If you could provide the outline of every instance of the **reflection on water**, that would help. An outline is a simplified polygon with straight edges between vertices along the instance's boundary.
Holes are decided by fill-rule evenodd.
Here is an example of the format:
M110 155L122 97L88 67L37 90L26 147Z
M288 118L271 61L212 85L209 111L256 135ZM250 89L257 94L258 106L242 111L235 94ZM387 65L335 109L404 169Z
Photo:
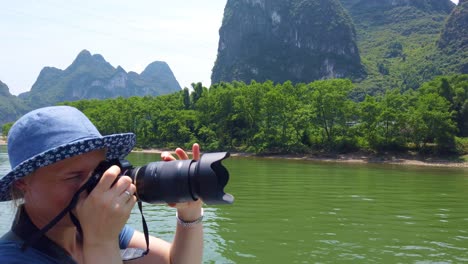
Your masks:
M406 263L459 263L468 262L468 170L462 169L336 164L232 157L223 162L231 173L231 179L225 191L237 197L233 205L209 206L205 207L205 248L204 263ZM176 224L174 209L164 205L154 205L144 204L144 212L151 234L172 241ZM11 217L4 202L0 207L0 232L6 231L10 227ZM129 158L134 165L139 166L156 160L159 155L132 154ZM128 223L141 230L141 215L136 207ZM0 176L10 169L0 148Z

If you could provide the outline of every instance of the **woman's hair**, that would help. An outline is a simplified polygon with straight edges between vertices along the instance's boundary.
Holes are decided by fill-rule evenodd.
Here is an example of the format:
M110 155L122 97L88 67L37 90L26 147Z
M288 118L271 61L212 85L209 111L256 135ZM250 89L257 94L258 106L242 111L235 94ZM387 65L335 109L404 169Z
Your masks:
M10 191L11 199L13 206L17 208L18 207L23 203L24 194L23 191L16 186L15 181L12 185L11 183Z
M14 215L16 215L13 221L15 224L19 220L20 212L21 212L20 207L23 203L24 205L24 193L21 189L16 186L15 182L13 182L10 187L11 203L12 210L14 213Z
M13 182L10 187L10 194L13 208L19 208L24 202L24 192L17 186L16 181L13 181ZM31 173L23 178L22 180L26 179L31 176L35 173L35 171Z

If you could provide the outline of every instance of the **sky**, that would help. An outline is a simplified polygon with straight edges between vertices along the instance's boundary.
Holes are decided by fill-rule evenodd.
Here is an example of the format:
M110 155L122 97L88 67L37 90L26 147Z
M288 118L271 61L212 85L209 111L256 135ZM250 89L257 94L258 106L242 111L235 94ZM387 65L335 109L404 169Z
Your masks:
M195 1L179 0L138 0L134 1L122 0L21 0L19 1L1 1L0 6L0 80L8 86L11 93L16 95L30 90L43 67L52 66L63 70L71 64L81 50L86 49L93 54L100 54L114 67L120 66L126 70L141 73L149 63L156 61L167 61L181 87L189 87L192 82L201 82L206 86L210 85L211 71L216 60L219 35L224 10L227 0L199 0Z
M11 94L17 95L30 90L43 67L47 66L59 68L63 70L71 64L81 50L85 49L94 54L100 54L115 68L119 65L127 71L141 73L148 64L155 61L165 61L169 65L181 87L190 87L191 83L201 82L209 88L212 68L216 59L221 24L224 10L227 0L198 0L194 1L180 0L137 0L133 1L123 0L19 0L0 3L0 80L8 86ZM451 0L457 4L458 0Z

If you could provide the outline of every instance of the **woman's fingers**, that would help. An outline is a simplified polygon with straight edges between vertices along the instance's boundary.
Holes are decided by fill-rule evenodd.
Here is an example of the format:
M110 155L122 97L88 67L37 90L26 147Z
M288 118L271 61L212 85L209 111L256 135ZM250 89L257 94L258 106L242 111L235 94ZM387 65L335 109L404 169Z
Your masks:
M134 185L132 185L129 188L122 193L121 193L119 197L125 206L129 206L131 210L133 207L137 200L136 196L134 195L135 191ZM131 187L133 186L133 188Z
M200 210L202 203L202 202L199 198L197 201L193 201L180 203L168 203L169 206L175 208L185 210L185 211L189 210ZM199 160L201 155L200 152L200 148L199 144L195 143L192 147L192 159L195 160ZM182 149L178 147L175 151L176 154L180 160L185 160L189 159L189 157L187 153ZM167 161L175 160L177 159L168 152L164 152L162 153L161 154L162 160Z
M193 159L195 160L199 160L200 158L200 147L198 143L194 143L192 147Z
M171 153L167 151L165 151L161 153L161 159L164 161L168 161L175 160L175 156L174 158Z
M115 194L121 197L123 197L125 201L135 193L136 189L135 185L132 184L132 181L130 177L126 176L122 176L115 185L114 187L115 189Z
M129 187L132 183L132 181L130 177L126 176L121 176L114 185L111 189L115 189L115 191L117 194L121 194L122 193L129 188Z
M132 184L132 179L127 176L120 176L120 168L117 166L112 166L104 172L101 178L95 188L93 192L95 198L101 201L98 203L107 204L115 202L115 205L111 205L110 207L118 207L119 204L128 204L128 202L133 200L134 194L136 192L136 188L134 184Z
M178 147L175 151L177 155L180 158L178 159L185 160L189 159L189 158L187 154L183 149L179 148Z
M114 165L104 172L98 183L95 188L97 190L100 192L105 192L111 188L112 184L113 184L120 173L120 169L119 167Z
M83 229L84 236L90 241L114 241L120 231L127 221L134 206L137 200L135 194L136 188L129 176L119 176L120 170L117 166L111 166L103 175L99 183L90 195L85 198L80 200L75 209Z
M200 147L198 143L194 143L192 147L192 159L195 160L199 160L200 158ZM175 151L175 153L179 159L184 160L190 159L189 158L189 157L185 150L184 150L181 148L177 148ZM176 160L176 159L170 152L166 151L165 151L161 153L161 158L163 161L167 161Z

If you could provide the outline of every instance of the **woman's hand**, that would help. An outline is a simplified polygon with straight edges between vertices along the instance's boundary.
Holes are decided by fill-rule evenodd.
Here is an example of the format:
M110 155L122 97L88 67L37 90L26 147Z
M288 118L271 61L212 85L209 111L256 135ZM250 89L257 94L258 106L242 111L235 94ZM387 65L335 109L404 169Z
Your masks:
M106 246L107 243L113 244L117 242L119 234L129 217L130 213L136 202L136 198L134 195L136 188L129 176L121 176L119 179L120 169L118 166L112 166L104 173L96 186L93 190L87 197L80 199L76 207L76 213L83 230L83 239L84 245L97 246Z
M195 160L199 160L200 158L200 148L198 143L194 143L192 147L192 159ZM179 158L180 159L185 160L189 159L189 157L187 153L182 149L181 148L177 148L175 151L175 152ZM176 158L169 152L166 151L161 153L161 159L164 161L169 161L176 160Z
M178 216L185 221L194 221L201 216L201 208L203 204L202 200L198 199L197 201L192 201L181 203L169 203L168 205L172 207L177 208L178 212ZM199 144L195 143L192 147L192 160L200 160L200 149ZM176 148L175 152L179 159L185 160L190 159L188 155L182 148ZM164 161L171 161L176 159L171 153L167 152L161 152L161 159Z

